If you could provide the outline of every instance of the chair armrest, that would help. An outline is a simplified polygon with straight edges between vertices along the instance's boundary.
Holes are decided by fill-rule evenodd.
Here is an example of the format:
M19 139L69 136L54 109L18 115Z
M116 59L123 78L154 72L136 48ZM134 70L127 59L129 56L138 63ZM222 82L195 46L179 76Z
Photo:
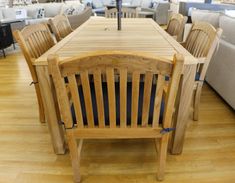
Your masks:
M199 57L201 58L197 58L198 62L198 64L204 64L206 60L206 57Z

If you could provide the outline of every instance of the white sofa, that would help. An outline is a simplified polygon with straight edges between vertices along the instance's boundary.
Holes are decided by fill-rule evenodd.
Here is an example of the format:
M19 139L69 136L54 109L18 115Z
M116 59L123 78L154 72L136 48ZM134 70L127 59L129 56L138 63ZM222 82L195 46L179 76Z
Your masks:
M73 28L74 28L78 27L81 23L81 19L85 21L86 20L90 17L92 13L91 8L87 8L82 4L78 1L69 1L65 3L41 3L24 6L19 6L11 8L1 8L0 11L0 20L10 20L17 19L20 15L18 14L23 12L24 16L20 18L26 18L25 23L26 25L38 23L43 22L47 22L49 18L53 18L55 16L59 14L67 14L72 27Z
M221 15L219 19L219 27L223 29L223 33L220 42L218 50L214 55L208 69L207 73L206 80L217 92L235 111L235 29L234 31L235 25L235 18L229 17L225 15Z
M207 71L206 78L207 83L235 110L235 30L234 32L235 24L235 18L228 16L223 12L219 12L204 10L193 10L191 15L192 17L192 22L197 21L205 21L211 24L216 28L221 27L223 31L220 42L218 48L213 56ZM190 24L186 24L185 31L184 40L186 38L191 26ZM228 14L232 15L232 12L228 12Z

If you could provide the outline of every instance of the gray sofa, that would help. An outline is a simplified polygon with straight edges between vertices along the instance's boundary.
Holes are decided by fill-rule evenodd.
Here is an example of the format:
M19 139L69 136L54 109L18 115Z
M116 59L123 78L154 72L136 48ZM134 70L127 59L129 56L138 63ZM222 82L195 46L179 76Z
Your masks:
M221 15L219 19L219 27L223 29L223 33L220 42L218 50L214 55L208 69L206 80L217 92L235 111L235 30L234 32L235 24L235 18L230 17L223 15Z
M226 10L235 10L235 5L230 4L226 4L220 3L221 4L215 3L210 4L206 3L194 2L180 2L179 5L179 13L180 13L185 16L188 16L189 12L190 7L191 8L194 8L204 10L223 11Z

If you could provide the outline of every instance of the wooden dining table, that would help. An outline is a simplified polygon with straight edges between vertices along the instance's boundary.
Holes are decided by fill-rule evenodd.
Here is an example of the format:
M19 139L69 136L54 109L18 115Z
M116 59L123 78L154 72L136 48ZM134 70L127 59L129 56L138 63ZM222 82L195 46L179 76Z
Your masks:
M57 54L61 60L71 57L94 51L106 51L111 50L124 51L136 51L166 58L172 60L174 54L179 53L183 54L185 59L185 63L180 84L180 88L178 94L173 122L175 129L172 133L172 136L169 149L172 154L179 154L182 152L184 141L187 124L189 120L189 112L193 91L197 60L174 39L170 36L155 22L151 19L137 18L139 19L122 19L122 31L117 31L117 19L111 19L93 17L78 28L36 60L33 64L36 68L40 89L42 94L43 102L45 109L46 117L54 149L56 154L64 154L66 145L63 130L63 126L61 122L57 103L55 99L55 94L51 79L48 73L48 66L47 57L51 54Z

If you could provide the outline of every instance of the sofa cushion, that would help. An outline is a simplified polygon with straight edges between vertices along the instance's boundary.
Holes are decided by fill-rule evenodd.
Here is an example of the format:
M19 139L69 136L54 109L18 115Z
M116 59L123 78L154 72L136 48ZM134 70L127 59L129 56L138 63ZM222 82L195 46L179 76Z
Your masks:
M207 22L214 26L216 28L220 27L219 26L219 18L221 14L220 12L211 11L205 10L192 10L191 15L192 22L197 21L202 21Z
M93 0L92 3L92 7L96 9L98 8L102 8L103 6L103 1L101 0Z
M16 17L16 13L14 8L4 8L3 10L2 8L3 18L15 19Z
M141 4L141 7L144 8L151 8L152 6L152 0L143 0Z
M61 9L60 14L61 14L69 15L69 11L70 12L72 8L71 5L67 4L63 4Z
M44 7L40 5L41 6L35 5L28 5L30 6L26 6L25 8L27 11L27 16L31 18L36 18L34 19L38 18L38 11Z
M81 13L85 8L85 5L80 3L80 2L75 1L77 2L71 1L67 1L66 4L72 5L71 6L74 10L72 14L73 15L77 15Z
M60 14L63 3L43 3L43 7L45 8L45 17L53 17L59 14Z
M132 0L131 5L134 6L141 6L141 0Z
M110 5L112 2L112 0L103 0L103 5Z
M235 24L235 18L230 17L223 15L225 16L221 16L219 21L219 25L221 29L223 29L222 37L221 38L226 41L234 45L235 45L235 30L234 32Z
M132 0L122 0L122 3L128 5L130 5L132 2Z
M43 8L39 8L37 14L37 18L39 18L40 19L45 17L45 9Z
M19 8L21 9L15 9L16 14L16 18L27 18L27 10L23 8Z

